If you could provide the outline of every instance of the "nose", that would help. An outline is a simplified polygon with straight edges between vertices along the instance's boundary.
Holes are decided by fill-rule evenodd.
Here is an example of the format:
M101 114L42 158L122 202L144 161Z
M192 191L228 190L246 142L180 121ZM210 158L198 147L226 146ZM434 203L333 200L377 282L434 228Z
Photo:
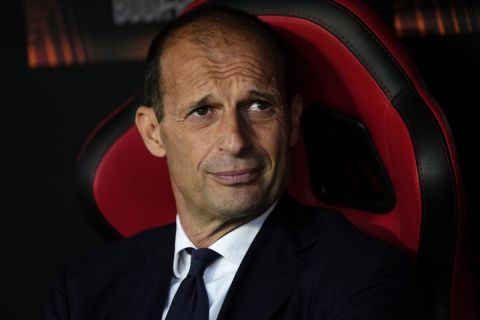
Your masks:
M248 127L244 120L237 110L230 110L225 112L223 120L223 124L222 128L219 133L219 142L218 146L221 151L228 153L235 156L239 156L243 151L247 149L250 144L250 139Z

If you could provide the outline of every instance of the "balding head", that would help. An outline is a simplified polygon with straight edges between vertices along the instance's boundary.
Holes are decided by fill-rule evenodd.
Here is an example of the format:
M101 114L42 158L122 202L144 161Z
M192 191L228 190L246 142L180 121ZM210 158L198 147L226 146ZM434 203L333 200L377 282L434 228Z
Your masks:
M164 95L168 93L165 84L165 75L162 70L162 63L164 55L170 49L181 44L188 43L192 45L192 50L200 50L210 59L214 62L222 57L222 53L229 52L230 55L235 54L235 46L242 42L247 42L257 47L259 52L269 61L273 61L277 69L282 82L282 86L285 87L286 61L281 45L275 34L269 26L254 16L229 8L214 6L204 6L182 16L160 32L152 42L147 59L144 93L144 103L154 108L156 115L160 121L163 117L163 105Z

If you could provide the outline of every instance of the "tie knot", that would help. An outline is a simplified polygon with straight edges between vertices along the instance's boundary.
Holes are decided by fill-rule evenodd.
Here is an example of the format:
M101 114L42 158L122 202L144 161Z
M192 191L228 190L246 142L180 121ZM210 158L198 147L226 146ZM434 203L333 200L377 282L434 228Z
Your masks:
M191 260L190 269L188 275L196 277L197 276L202 276L206 268L215 260L220 256L218 253L213 250L206 248L202 248L198 249L188 248L187 251L191 256Z

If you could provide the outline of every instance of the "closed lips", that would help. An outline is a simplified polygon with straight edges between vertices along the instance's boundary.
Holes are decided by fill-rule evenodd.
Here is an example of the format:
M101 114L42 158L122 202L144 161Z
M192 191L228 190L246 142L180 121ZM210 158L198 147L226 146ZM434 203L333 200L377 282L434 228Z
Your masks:
M236 170L213 173L212 173L217 179L228 183L245 183L249 182L253 180L257 177L260 172L261 168L251 168L253 169Z

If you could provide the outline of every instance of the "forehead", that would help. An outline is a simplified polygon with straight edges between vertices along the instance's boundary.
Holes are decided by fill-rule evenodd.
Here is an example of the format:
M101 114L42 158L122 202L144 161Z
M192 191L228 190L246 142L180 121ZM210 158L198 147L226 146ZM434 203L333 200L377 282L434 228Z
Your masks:
M161 77L168 92L168 87L180 82L188 82L202 77L215 76L219 78L231 74L235 74L247 81L277 85L282 77L282 64L275 52L260 40L251 35L235 32L226 32L214 29L199 37L192 37L185 32L168 43L160 61L161 67Z

